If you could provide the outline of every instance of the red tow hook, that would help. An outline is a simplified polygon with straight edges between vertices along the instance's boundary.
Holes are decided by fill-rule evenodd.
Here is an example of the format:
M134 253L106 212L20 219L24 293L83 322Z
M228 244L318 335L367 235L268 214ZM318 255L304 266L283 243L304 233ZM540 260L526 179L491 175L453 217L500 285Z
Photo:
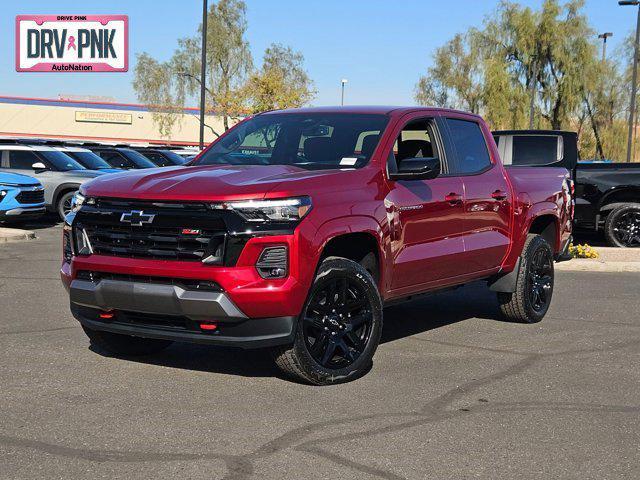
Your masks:
M109 320L113 319L115 315L115 311L111 310L109 311L101 311L98 315L99 318L105 320Z

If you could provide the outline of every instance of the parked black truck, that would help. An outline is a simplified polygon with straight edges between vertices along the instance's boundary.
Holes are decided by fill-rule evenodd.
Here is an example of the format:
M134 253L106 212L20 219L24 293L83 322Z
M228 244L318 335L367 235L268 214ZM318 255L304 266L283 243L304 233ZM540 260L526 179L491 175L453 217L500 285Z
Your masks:
M609 245L620 247L640 247L640 163L578 162L577 134L573 132L548 130L511 130L493 132L494 137L504 164L511 167L526 166L563 166L569 170L575 185L575 215L574 226L575 230L603 232Z

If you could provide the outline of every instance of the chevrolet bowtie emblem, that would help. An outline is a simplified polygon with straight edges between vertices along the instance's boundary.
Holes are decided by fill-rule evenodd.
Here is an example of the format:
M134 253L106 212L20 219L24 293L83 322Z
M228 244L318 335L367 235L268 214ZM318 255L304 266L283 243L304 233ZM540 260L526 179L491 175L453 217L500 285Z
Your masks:
M153 214L146 214L142 211L133 210L133 211L125 213L121 215L120 221L124 223L129 223L133 226L141 226L144 224L149 224L153 222L155 215Z

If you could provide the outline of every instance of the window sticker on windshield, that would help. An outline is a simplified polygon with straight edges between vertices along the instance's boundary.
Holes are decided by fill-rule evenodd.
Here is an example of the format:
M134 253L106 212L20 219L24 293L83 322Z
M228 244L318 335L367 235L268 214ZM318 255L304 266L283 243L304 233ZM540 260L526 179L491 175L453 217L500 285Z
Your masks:
M340 162L340 165L343 166L352 166L356 164L358 160L358 158L354 157L343 157Z

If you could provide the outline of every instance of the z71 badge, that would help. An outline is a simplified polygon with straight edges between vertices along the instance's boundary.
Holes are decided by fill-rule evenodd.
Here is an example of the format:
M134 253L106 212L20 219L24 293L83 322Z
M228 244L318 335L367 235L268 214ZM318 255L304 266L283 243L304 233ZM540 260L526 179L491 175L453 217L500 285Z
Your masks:
M128 70L128 17L124 15L17 15L16 20L16 71L53 72L124 72Z

